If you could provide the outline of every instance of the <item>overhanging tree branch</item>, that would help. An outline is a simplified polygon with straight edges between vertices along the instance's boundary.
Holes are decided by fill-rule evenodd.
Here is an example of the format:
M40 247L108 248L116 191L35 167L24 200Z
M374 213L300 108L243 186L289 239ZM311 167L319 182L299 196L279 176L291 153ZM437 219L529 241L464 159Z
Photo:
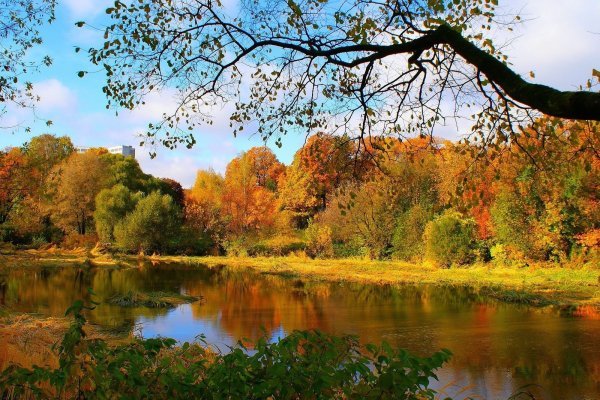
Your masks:
M104 46L89 51L92 62L107 68L107 84L104 89L110 104L133 109L143 103L145 96L153 90L168 88L178 91L179 103L174 112L165 114L162 122L149 125L148 138L153 143L157 139L170 148L181 142L194 144L193 129L199 124L213 122L208 105L234 103L230 120L235 134L249 125L265 139L273 135L279 138L288 131L345 133L355 137L364 137L372 132L400 137L434 136L437 125L449 119L466 118L473 122L471 134L483 145L507 140L518 131L517 126L528 123L535 112L568 119L600 120L600 94L589 91L562 91L543 85L528 82L511 69L504 55L485 37L495 24L494 1L466 0L440 1L430 0L353 0L341 2L330 0L312 0L277 2L262 0L242 0L242 6L238 11L225 10L218 1L187 0L179 2L143 0L127 5L119 1L108 12L115 23L106 28Z

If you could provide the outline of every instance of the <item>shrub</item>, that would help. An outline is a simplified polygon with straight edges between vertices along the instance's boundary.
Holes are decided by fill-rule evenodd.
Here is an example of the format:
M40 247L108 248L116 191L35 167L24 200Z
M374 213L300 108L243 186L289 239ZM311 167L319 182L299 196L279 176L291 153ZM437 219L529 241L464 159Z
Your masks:
M333 253L335 258L363 258L368 256L369 251L361 244L354 240L347 242L339 242L333 243Z
M425 258L443 267L466 264L474 261L475 257L476 242L475 223L472 219L466 219L460 213L450 210L448 210L427 224L424 235L425 249Z
M223 242L223 246L225 250L226 255L231 256L240 257L244 257L249 255L247 249L252 246L247 242L249 241L244 235L237 236L228 238Z
M15 241L16 233L16 228L12 225L8 223L2 223L4 224L0 224L0 242L11 242Z
M33 237L31 243L33 248L41 248L48 245L48 242L45 236L41 235L37 235Z
M75 318L58 347L59 367L35 367L31 370L13 365L0 373L0 398L67 398L90 399L128 398L211 399L326 399L333 398L358 399L434 399L437 393L427 386L436 378L435 371L450 359L450 352L444 349L427 358L416 357L403 350L395 349L385 343L380 346L366 344L364 352L356 336L334 336L316 331L297 331L273 344L263 337L252 347L252 353L240 342L227 354L212 353L199 343L176 346L176 341L168 338L135 339L130 343L110 346L101 339L85 339L83 304L80 300L68 310Z
M253 256L286 256L296 252L304 250L306 246L304 242L293 236L276 236L276 237L262 241L248 248L248 255Z
M312 258L328 258L333 257L332 229L328 226L311 221L305 232L306 242L306 254Z
M200 232L189 225L183 225L177 238L173 240L173 249L177 254L202 256L216 253L218 255L218 246L208 234L204 232Z

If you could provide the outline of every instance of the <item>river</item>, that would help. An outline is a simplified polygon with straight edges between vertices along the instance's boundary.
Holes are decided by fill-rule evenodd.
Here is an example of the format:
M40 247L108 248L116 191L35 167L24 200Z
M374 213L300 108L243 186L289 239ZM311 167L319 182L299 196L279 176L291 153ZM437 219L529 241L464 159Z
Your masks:
M313 282L291 277L258 274L250 271L233 271L225 267L213 269L176 264L150 264L140 268L27 267L9 269L0 276L0 304L12 310L61 317L68 306L78 299L89 299L88 289L92 288L99 305L87 315L90 322L117 331L137 330L143 337L166 336L185 342L203 334L208 342L222 350L242 339L254 340L265 332L273 341L296 329L317 329L338 334L357 334L363 342L388 342L424 356L442 348L450 349L454 354L451 362L440 371L437 389L454 398L506 399L524 386L542 399L600 399L600 319L597 314L576 317L562 314L559 310L501 303L481 297L474 290L463 287L406 286L381 286L346 283ZM202 297L203 301L167 309L139 307L126 308L106 303L112 295L129 292L172 291Z

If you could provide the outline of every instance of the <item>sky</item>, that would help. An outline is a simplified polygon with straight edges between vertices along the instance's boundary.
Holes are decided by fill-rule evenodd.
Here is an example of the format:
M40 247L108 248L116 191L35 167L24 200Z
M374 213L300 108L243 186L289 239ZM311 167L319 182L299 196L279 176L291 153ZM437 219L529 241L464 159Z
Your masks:
M106 100L101 90L104 83L104 74L88 62L85 52L75 53L76 46L85 49L102 43L102 31L87 27L78 29L74 24L79 20L100 28L105 20L104 10L113 2L108 0L59 0L55 22L43 30L44 44L33 51L41 55L48 54L55 60L52 66L28 77L41 98L36 111L38 122L32 122L29 111L20 110L10 113L3 122L4 127L21 122L32 126L32 133L0 131L0 148L21 145L33 136L44 133L70 136L75 145L111 147L117 145L136 145L136 156L144 171L160 177L168 177L178 180L185 187L190 187L193 183L197 170L210 168L223 173L228 162L241 152L262 143L259 137L244 135L234 138L230 127L228 109L215 109L214 125L198 128L195 133L197 143L193 149L180 148L173 150L158 147L158 156L152 160L149 156L150 149L139 147L141 135L149 122L157 121L164 110L168 110L174 101L168 93L150 96L145 107L132 111L120 111L117 117L114 110L105 110ZM564 90L574 90L590 78L593 68L600 69L600 0L500 0L501 11L511 14L518 13L524 20L508 38L500 38L508 44L504 50L517 71L525 76L532 70L535 74L535 82L549 85ZM294 154L306 139L301 135L286 135L281 150L273 143L267 143L283 163L290 164ZM439 128L445 137L459 136L454 125ZM79 70L92 71L83 78L76 76ZM49 129L41 121L47 119L52 120L53 124Z

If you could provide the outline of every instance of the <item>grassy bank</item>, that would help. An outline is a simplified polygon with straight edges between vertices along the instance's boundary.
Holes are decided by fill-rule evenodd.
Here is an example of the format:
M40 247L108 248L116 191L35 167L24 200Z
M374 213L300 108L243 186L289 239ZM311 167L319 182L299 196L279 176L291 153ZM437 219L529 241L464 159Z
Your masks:
M576 269L549 264L536 264L524 268L495 266L490 264L479 264L466 267L445 269L396 261L344 260L318 260L288 257L276 258L194 257L159 257L161 261L180 262L195 265L206 265L210 267L225 266L231 268L250 269L262 273L299 277L306 279L333 281L346 281L370 284L422 284L468 286L479 289L482 294L507 302L525 303L534 305L585 306L600 308L600 270L591 268Z
M381 261L350 259L323 260L298 257L183 257L168 256L154 257L116 256L94 254L83 250L65 251L54 249L50 251L35 250L6 252L0 254L0 265L18 267L24 263L73 264L83 264L100 267L137 267L152 262L177 262L193 266L202 265L210 267L225 266L235 269L249 269L261 273L295 277L312 280L374 284L421 284L467 286L478 289L482 295L503 301L541 306L554 305L566 308L581 306L594 308L600 313L600 269L591 267L577 268L548 263L532 264L526 267L511 267L488 264L477 264L465 267L444 269L430 266L397 261Z

